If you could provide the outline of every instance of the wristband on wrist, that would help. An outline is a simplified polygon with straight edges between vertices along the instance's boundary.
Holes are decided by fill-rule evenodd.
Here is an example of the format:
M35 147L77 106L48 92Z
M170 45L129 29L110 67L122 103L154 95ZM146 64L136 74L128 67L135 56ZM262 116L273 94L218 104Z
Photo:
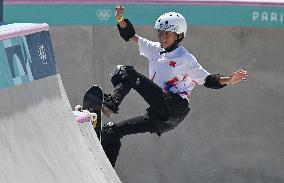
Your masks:
M226 84L222 85L219 82L220 77L223 77L223 75L219 74L211 74L213 75L208 75L205 80L204 86L208 88L215 89L220 89L226 86Z
M133 26L129 20L128 19L124 19L125 23L126 23L126 27L122 28L120 26L118 22L117 27L120 35L125 41L129 41L131 37L132 39L133 35L134 37L136 33L135 34L135 30Z
M117 20L119 23L124 20L124 16L121 16L121 18Z

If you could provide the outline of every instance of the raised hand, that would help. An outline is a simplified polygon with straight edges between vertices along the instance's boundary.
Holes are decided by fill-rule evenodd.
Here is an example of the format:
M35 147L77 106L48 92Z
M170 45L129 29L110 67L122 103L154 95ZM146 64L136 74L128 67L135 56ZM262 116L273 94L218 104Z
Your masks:
M124 14L124 7L120 5L116 5L115 8L115 16L118 21Z

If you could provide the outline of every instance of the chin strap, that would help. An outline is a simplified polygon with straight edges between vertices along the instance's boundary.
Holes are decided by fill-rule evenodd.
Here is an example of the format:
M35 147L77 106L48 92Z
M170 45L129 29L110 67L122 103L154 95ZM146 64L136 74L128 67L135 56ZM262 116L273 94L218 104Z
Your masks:
M169 47L167 49L166 47L164 51L160 52L160 56L161 55L164 53L170 52L174 50L179 47L180 43L181 42L183 38L179 38L179 36L177 33L177 40Z
M179 41L175 41L170 47L166 48L165 47L165 51L160 52L160 56L161 55L164 53L170 52L176 49L179 45Z

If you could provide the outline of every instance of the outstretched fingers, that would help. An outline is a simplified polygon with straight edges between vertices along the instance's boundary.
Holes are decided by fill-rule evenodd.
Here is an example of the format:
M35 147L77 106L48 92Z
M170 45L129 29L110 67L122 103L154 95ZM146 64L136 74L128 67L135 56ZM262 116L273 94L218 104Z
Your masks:
M240 78L242 80L247 80L248 75L247 71L243 70L239 70L235 73L239 76L237 77Z
M119 17L123 16L124 7L120 5L116 5L115 8L115 14L116 18L121 18Z
M231 78L231 84L235 84L241 82L241 81L245 81L246 80L248 75L247 72L248 71L243 70L240 70L233 72L230 78Z

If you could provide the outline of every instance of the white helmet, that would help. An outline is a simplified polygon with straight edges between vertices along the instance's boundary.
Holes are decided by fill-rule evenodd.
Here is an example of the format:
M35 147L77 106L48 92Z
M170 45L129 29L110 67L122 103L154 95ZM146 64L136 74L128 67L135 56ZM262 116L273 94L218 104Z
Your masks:
M156 21L154 28L161 30L173 32L178 33L176 34L184 33L184 37L186 34L187 28L187 24L185 19L181 14L174 12L169 12L161 15Z

